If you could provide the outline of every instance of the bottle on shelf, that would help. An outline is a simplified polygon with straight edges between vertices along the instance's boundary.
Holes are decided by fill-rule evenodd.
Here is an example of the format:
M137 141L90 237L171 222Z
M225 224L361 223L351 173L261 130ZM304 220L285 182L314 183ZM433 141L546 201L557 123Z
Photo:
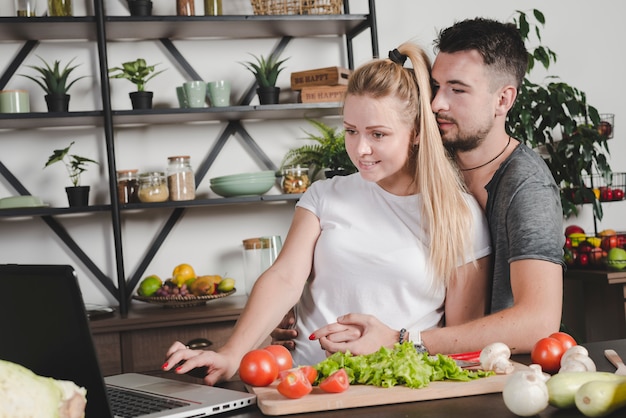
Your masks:
M169 197L169 192L164 172L147 172L139 174L139 185L138 196L140 201L146 203L167 201Z
M169 196L170 200L175 201L185 201L195 199L195 182L194 173L190 163L190 156L172 156L168 158L167 176L168 180Z
M139 203L140 201L138 196L139 184L138 169L130 169L128 170L121 170L117 171L117 177L118 199L121 204L133 203Z

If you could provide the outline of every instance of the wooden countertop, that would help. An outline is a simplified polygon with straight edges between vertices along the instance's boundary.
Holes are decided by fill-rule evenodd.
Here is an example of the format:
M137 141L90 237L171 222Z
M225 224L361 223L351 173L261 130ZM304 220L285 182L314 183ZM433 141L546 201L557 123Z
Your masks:
M620 271L604 270L582 269L578 269L568 268L564 275L564 279L587 280L606 280L610 284L622 284L626 283L626 270Z
M89 320L93 334L125 331L141 329L160 328L171 326L179 327L185 325L237 320L244 307L248 297L244 295L233 295L223 298L210 301L204 305L195 307L173 308L166 308L159 305L136 301L132 301L128 316L122 317L117 311L111 316Z

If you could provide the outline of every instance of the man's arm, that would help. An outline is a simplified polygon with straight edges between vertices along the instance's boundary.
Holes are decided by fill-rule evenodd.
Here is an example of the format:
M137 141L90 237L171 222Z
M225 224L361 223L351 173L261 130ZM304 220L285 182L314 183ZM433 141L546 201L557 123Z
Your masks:
M529 353L537 340L559 330L562 312L562 303L563 275L561 265L543 260L526 259L512 262L510 266L511 272L511 283L514 303L511 307L465 324L423 331L420 336L430 353L453 353L479 350L494 342L502 342L508 345L514 353Z

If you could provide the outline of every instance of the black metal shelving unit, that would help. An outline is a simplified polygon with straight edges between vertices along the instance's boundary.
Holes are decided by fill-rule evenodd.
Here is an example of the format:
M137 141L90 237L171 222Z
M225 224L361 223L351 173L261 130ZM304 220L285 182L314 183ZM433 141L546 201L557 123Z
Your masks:
M280 39L270 55L280 55L292 39L304 37L336 36L345 38L348 64L350 68L354 67L352 41L361 34L369 30L373 57L378 55L378 42L374 0L368 0L369 14L350 14L349 0L344 0L344 14L336 15L226 16L153 16L147 17L107 16L104 7L104 0L94 0L94 16L80 17L0 17L0 41L25 42L0 78L0 89L4 88L24 60L41 40L83 40L97 44L102 102L102 110L57 113L0 114L0 129L22 129L94 126L103 128L106 143L107 165L111 203L107 205L95 205L83 208L49 207L7 209L0 211L0 218L23 217L40 217L94 276L118 300L120 313L124 316L128 311L132 291L172 229L179 221L187 208L220 205L251 204L296 200L300 195L271 195L248 197L212 199L198 199L188 202L171 202L121 205L117 198L114 128L122 126L193 123L226 123L217 140L196 170L196 184L200 184L219 153L231 136L238 135L263 165L272 170L278 169L245 129L241 121L315 118L339 115L341 103L285 104L256 106L250 105L255 93L256 84L252 84L234 106L222 108L126 110L111 109L109 84L107 46L109 42L125 42L152 40L159 42L191 79L201 79L172 42L176 39L218 41L222 39L270 38ZM116 279L106 276L73 239L57 218L95 212L110 213L116 264ZM121 231L121 216L126 211L149 210L157 208L172 209L167 222L154 238L136 270L129 275L125 272ZM21 196L31 194L0 160L0 173Z

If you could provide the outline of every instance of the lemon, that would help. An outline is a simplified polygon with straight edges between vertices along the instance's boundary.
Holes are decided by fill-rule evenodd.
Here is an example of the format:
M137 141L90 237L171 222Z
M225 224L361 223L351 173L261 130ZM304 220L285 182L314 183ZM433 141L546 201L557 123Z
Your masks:
M191 265L182 263L175 267L172 273L172 280L179 288L188 280L196 277L195 271Z
M158 276L154 275L150 275L143 279L138 289L138 294L142 296L149 297L155 294L158 289L162 286L162 280Z
M221 292L228 292L234 289L235 285L235 280L232 278L225 278L221 280L221 281L218 285L218 291Z

